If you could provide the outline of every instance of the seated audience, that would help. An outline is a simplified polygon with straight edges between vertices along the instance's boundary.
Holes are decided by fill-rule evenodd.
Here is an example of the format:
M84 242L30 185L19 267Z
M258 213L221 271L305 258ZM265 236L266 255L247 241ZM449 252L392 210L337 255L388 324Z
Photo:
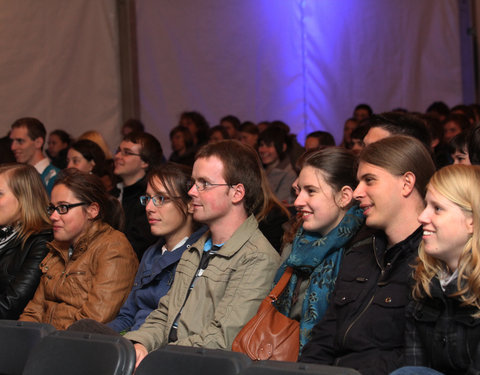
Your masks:
M194 145L193 137L190 131L186 126L178 125L171 130L169 135L170 139L172 152L169 158L169 161L188 166L192 168L194 161L195 153L197 149Z
M259 134L259 130L257 126L252 122L247 121L243 123L240 127L240 135L239 140L243 143L248 145L256 149L257 147L258 138Z
M67 168L74 168L85 173L92 173L100 177L104 174L105 164L105 155L101 148L94 142L86 139L82 139L72 144L68 150L67 157Z
M124 234L114 228L120 227L123 216L118 200L108 195L98 177L80 172L75 169L66 169L56 182L52 191L51 202L47 210L53 225L54 241L49 244L49 252L40 265L43 275L33 298L25 308L19 320L48 323L59 329L64 329L77 320L88 318L105 323L113 319L126 299L133 283L138 263L133 249Z
M363 120L367 119L373 115L373 111L371 107L367 104L361 103L363 104L358 104L355 108L353 114L353 118L359 122L363 121Z
M220 125L216 125L218 126L211 127L209 130L208 134L208 143L213 143L217 142L231 138L226 128Z
M140 120L132 118L124 122L122 126L121 131L122 138L128 134L134 132L145 132L145 126Z
M323 131L314 131L316 132L309 133L306 138L305 143L305 151L313 150L317 150L324 147L329 146L335 146L335 140L333 136L329 132Z
M392 136L368 145L360 155L357 176L359 182L353 194L363 210L367 226L364 230L360 230L346 249L329 306L323 318L312 330L312 338L304 347L300 361L354 368L364 375L385 374L403 365L404 334L405 328L405 309L410 291L408 282L411 271L410 265L414 262L423 232L417 220L418 216L424 209L424 197L427 183L435 171L435 166L427 149L415 138L403 136Z
M294 205L301 218L301 226L296 233L293 241L284 246L282 253L283 262L275 278L275 284L281 278L287 266L292 267L294 271L289 283L276 303L278 310L287 316L300 321L300 349L309 341L312 327L324 316L333 289L345 247L364 222L363 212L353 200L353 191L356 186L355 157L345 149L333 147L306 154L296 185L298 190Z
M53 185L60 170L52 164L48 158L44 155L43 150L46 138L46 131L44 125L38 119L27 117L18 119L12 124L10 133L11 147L17 162L34 166L37 171L40 175L48 195L50 195Z
M186 111L181 114L179 124L188 128L192 134L194 146L197 148L207 143L208 141L208 134L209 124L205 118L201 113L194 111Z
M352 132L351 137L352 142L351 151L356 157L358 157L365 146L363 139L368 132L369 128L368 125L364 125L364 123L361 123L360 125L355 128Z
M125 303L117 316L108 326L118 332L136 330L142 325L148 315L158 307L158 302L168 291L173 281L177 264L184 251L199 239L206 230L205 226L195 230L199 226L194 223L192 216L192 206L187 187L191 172L190 168L172 163L167 163L151 170L147 177L147 185L146 194L140 197L142 203L145 207L152 234L161 238L146 251L139 266L135 279L134 285Z
M258 144L258 152L266 173L267 178L270 184L272 190L279 200L288 203L292 203L295 197L291 187L297 176L290 163L287 153L287 134L280 128L271 126L259 135Z
M460 164L471 165L471 164L468 152L468 139L467 141L468 132L461 132L452 138L449 143L449 148L450 154L454 164Z
M227 115L220 120L220 125L226 129L229 137L224 139L238 139L239 137L239 131L241 123L239 119L235 116L231 115Z
M460 113L453 113L447 117L443 124L444 130L444 142L448 144L449 141L456 135L464 131L468 131L471 125L467 117Z
M444 102L440 101L435 101L437 102L434 102L427 108L426 113L427 115L431 115L435 117L442 122L444 121L446 117L450 114L450 110L449 108Z
M413 367L407 367L394 371L394 375L423 374L476 374L480 372L480 297L479 258L480 244L478 223L480 219L480 198L478 194L480 183L480 167L456 165L445 167L435 173L428 186L425 209L418 218L423 227L423 237L413 275L414 282L413 299L407 308L405 363Z
M52 164L58 168L63 169L67 167L66 157L68 149L70 145L71 141L70 135L66 132L60 129L52 131L49 135L48 140L48 146L46 152L47 155L50 159Z
M129 332L124 336L133 341L137 355L137 366L148 353L169 344L208 348L231 349L232 342L240 330L253 316L270 289L279 261L279 256L259 230L255 216L262 207L264 198L261 185L261 165L255 150L237 141L229 140L203 146L197 154L192 173L192 186L188 193L192 197L193 219L209 226L209 230L195 244L185 250L178 264L171 289L160 301L157 309L152 312L138 330Z
M352 142L351 135L354 129L358 126L359 122L354 118L350 118L345 121L343 132L343 138L341 143L340 146L345 148L350 150L352 146Z
M45 209L48 204L48 198L40 177L34 167L24 164L2 164L0 168L0 303L0 319L17 319L34 294L40 280L41 274L39 266L48 251L46 243L52 239L51 224Z
M101 133L95 130L91 130L83 133L78 139L79 140L83 139L87 139L96 143L101 148L105 155L106 160L113 160L113 156L107 144L107 143Z

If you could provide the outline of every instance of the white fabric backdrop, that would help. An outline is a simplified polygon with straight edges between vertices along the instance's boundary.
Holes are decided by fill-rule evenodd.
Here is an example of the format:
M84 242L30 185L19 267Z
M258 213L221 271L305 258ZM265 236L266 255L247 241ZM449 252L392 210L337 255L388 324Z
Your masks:
M214 0L136 0L140 86L141 115L149 131L158 136L169 155L168 131L177 123L180 111L197 110L203 113L211 125L216 125L224 114L235 114L243 121L283 120L289 124L302 143L307 132L319 129L329 130L340 142L344 120L351 116L354 106L361 102L368 102L377 113L399 106L422 112L433 100L443 100L451 106L461 102L461 72L457 0L253 0L230 1Z
M48 131L62 127L76 137L87 130L96 129L102 132L111 148L116 147L119 140L119 129L121 121L120 91L116 10L115 0L0 0L0 104L0 132L2 136L6 134L11 124L17 118L27 116L38 117L45 125Z

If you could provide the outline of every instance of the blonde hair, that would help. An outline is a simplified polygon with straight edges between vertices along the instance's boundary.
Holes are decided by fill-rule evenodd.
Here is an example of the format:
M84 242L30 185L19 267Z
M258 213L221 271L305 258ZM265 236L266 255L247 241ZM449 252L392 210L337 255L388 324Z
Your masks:
M480 310L480 234L478 229L480 224L480 196L477 191L480 184L480 166L450 165L439 170L432 177L426 189L433 188L440 194L459 207L466 213L472 215L474 232L465 245L458 263L458 274L457 285L458 291L451 296L458 296L464 305L473 306ZM445 263L425 253L423 241L419 248L419 254L413 276L415 283L413 290L413 297L418 300L423 298L425 294L431 297L430 284L432 279L445 269ZM480 317L480 311L473 316Z
M108 160L113 158L112 154L105 140L101 134L98 131L92 130L88 131L87 131L81 135L78 139L78 140L85 139L95 142L103 151L105 155L105 158Z
M51 228L51 223L46 211L49 202L47 194L39 174L33 166L26 164L4 164L0 166L0 174L5 176L8 185L13 194L18 201L20 217L18 225L20 225L19 236L24 244L29 236Z

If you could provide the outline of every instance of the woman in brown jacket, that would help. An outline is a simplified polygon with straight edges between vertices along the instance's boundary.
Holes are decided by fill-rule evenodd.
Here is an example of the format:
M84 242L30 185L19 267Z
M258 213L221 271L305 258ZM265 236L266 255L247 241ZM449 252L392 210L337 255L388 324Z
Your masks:
M53 223L54 241L48 244L49 252L39 266L43 274L33 299L29 302L19 320L49 323L59 329L64 329L77 320L88 318L106 323L114 318L127 297L132 286L138 263L135 253L124 234L113 228L121 228L124 218L119 202L107 194L99 178L93 175L83 173L73 169L68 169L56 180L51 196L51 203L47 210Z

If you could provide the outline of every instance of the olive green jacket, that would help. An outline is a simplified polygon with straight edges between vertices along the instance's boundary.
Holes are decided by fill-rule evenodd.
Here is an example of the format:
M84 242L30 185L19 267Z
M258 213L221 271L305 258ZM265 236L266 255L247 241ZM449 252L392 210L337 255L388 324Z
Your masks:
M183 305L177 331L178 340L172 344L211 348L231 349L232 342L240 330L255 314L261 302L269 292L280 260L278 254L258 229L258 224L254 216L250 216L212 258L201 276L197 278L194 286L187 299L187 294L192 280L198 268L203 251L204 244L210 235L208 231L191 247L185 250L177 267L174 282L168 293L160 299L158 308L149 315L143 325L136 331L131 331L124 336L128 339L140 343L146 347L149 352L167 344L170 330Z

